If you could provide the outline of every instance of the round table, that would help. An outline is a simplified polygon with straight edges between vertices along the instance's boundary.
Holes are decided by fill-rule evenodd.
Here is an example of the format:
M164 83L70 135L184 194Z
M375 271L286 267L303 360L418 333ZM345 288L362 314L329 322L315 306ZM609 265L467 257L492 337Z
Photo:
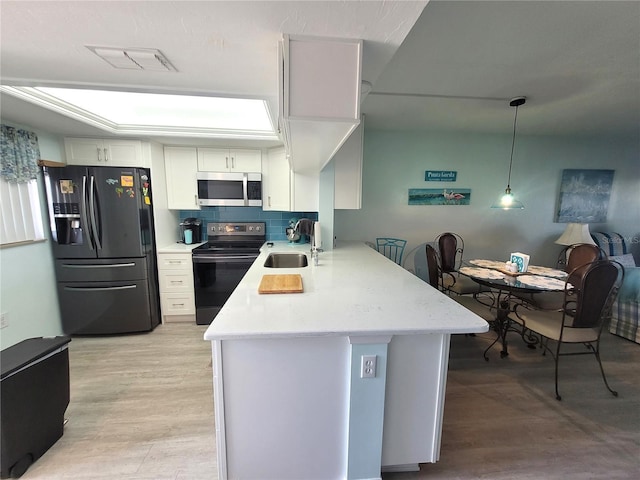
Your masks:
M468 261L466 265L459 269L459 273L468 277L480 284L491 288L495 295L493 301L497 312L494 327L498 335L496 339L484 352L484 358L488 361L487 351L500 339L503 347L500 353L502 358L508 356L506 333L510 330L512 321L509 315L511 308L512 293L536 293L548 291L564 291L567 285L566 281L567 273L563 271L546 267L530 265L527 272L513 273L507 271L505 263L493 260L476 259ZM524 339L524 332L520 331L522 338L531 348L536 348L534 339Z

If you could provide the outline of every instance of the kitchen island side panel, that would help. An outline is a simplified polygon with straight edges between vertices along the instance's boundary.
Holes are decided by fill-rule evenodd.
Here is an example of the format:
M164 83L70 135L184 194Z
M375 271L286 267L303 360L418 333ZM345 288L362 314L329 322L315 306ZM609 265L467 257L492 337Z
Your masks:
M444 408L444 397L447 375L450 338L449 334L427 334L408 336L394 336L389 345L383 435L382 462L383 470L394 470L386 467L412 465L416 467L420 463L434 463L439 460L441 433Z
M305 478L323 480L344 478L346 472L350 361L350 346L347 337L328 336L279 339L254 339L221 341L219 362L223 368L216 367L217 382L222 381L224 428L216 431L218 444L223 443L226 451L226 479L254 478L280 480ZM216 399L217 408L220 402Z

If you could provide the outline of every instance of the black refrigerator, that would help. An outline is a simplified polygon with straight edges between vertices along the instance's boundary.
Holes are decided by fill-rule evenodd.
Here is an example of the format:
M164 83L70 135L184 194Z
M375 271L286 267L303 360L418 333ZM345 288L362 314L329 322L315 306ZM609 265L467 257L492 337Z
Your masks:
M45 188L47 195L57 287L63 330L67 335L86 335L117 334L150 331L160 323L160 314L154 234L150 174L146 168L68 166L59 168L43 167Z

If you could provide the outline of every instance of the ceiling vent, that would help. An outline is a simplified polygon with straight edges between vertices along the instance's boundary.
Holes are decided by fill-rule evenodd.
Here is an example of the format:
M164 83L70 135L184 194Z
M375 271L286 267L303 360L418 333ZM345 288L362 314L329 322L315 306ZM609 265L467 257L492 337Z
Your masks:
M177 71L176 69L160 51L155 49L129 49L91 46L87 46L88 49L97 55L115 68L122 69L144 70L151 71Z

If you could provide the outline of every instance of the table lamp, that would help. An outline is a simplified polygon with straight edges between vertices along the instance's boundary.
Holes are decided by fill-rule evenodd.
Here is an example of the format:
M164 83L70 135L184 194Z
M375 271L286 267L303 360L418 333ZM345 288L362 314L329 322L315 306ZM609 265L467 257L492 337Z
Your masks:
M569 223L563 233L554 243L567 246L584 243L596 245L590 234L588 224ZM565 254L564 265L567 265L572 248L567 248ZM561 265L561 261L559 259L559 266Z
M586 243L596 245L590 234L588 224L569 223L563 233L554 243L567 246L582 243Z

